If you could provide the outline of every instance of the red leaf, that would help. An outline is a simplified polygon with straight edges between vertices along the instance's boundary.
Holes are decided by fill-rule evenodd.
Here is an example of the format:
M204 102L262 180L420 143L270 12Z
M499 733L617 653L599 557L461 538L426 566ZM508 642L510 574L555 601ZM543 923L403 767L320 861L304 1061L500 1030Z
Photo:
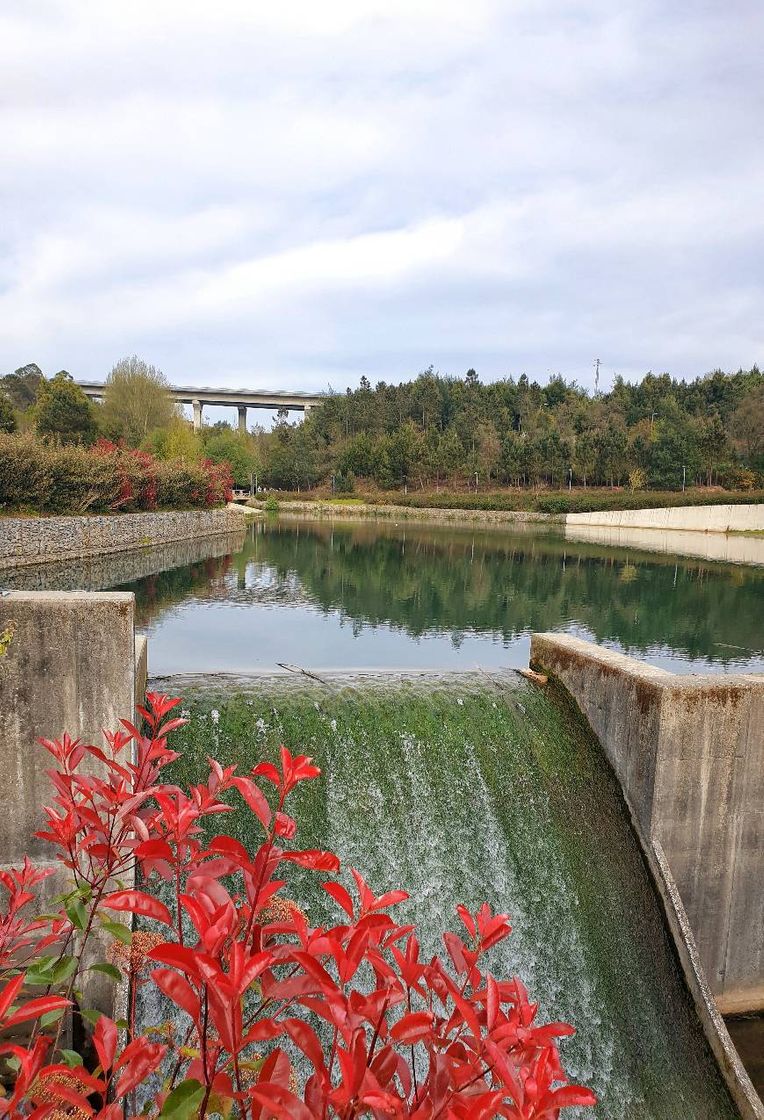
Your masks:
M340 862L337 856L333 853L316 849L307 849L302 851L284 851L282 858L312 870L327 872L338 872L340 868Z
M102 1069L106 1073L112 1066L116 1050L118 1034L116 1025L108 1016L102 1015L97 1022L93 1034L93 1042L97 1052Z
M54 996L44 996L29 1001L3 1022L3 1029L6 1030L18 1024L32 1020L55 1011L62 1011L70 1006L70 1001L62 997Z
M156 969L151 974L152 979L157 985L173 1002L190 1016L196 1023L199 1019L200 1001L198 996L186 979L174 971L167 969Z
M0 1021L3 1019L9 1008L14 1002L25 980L25 974L22 973L17 976L8 982L0 993Z
M338 903L347 914L351 921L353 920L354 912L352 899L349 893L343 886L338 883L332 882L326 882L322 884L323 889Z
M249 1090L250 1098L260 1104L266 1115L282 1120L314 1120L314 1115L300 1099L287 1089L280 1085L269 1082L264 1083L260 1082Z
M270 825L272 815L270 807L262 791L254 781L245 777L234 777L232 781L252 811L267 831Z
M173 928L174 923L169 910L161 901L141 891L133 890L124 890L113 893L104 900L103 905L110 909L138 914L148 917L167 925Z
M407 1014L391 1027L390 1033L396 1041L408 1044L421 1040L430 1034L434 1020L433 1014L428 1011L421 1011Z

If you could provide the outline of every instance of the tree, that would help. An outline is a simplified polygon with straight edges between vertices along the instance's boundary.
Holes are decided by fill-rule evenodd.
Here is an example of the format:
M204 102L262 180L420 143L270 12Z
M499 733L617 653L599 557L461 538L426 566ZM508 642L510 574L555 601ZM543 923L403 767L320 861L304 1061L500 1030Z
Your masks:
M79 386L75 384L70 374L61 369L51 380L43 380L39 385L35 415L37 434L65 443L92 443L96 436L98 427L93 406Z
M104 431L113 439L124 439L129 446L140 446L155 429L167 427L176 414L176 409L169 392L169 386L163 372L134 355L118 361L109 374L105 387L102 420Z
M0 432L11 433L15 431L17 427L17 423L14 411L10 400L6 394L0 391Z
M204 447L200 435L194 432L192 425L181 415L175 415L167 427L154 430L144 443L145 448L150 451L158 458L165 460L177 459L186 462L196 462L204 457Z
M259 472L260 462L255 445L248 435L235 432L227 425L220 425L205 432L204 449L207 456L215 463L228 463L236 485L244 489L249 489L252 482L252 477Z
M13 374L9 374L0 379L0 392L4 392L8 397L14 409L23 412L30 408L35 404L39 387L44 378L41 370L34 362L15 370Z
M748 460L752 465L764 452L764 386L761 386L748 395L737 408L733 414L731 421L731 431L734 438L739 442Z

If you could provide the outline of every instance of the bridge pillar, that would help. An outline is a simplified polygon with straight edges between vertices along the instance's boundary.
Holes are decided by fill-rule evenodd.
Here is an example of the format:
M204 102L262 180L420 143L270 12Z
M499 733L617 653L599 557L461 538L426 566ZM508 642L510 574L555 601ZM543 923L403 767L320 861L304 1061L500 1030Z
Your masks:
M202 418L203 406L201 401L197 399L192 400L193 416L193 426L194 432L200 432L202 425Z
M241 434L245 434L247 429L247 405L238 405L238 429Z

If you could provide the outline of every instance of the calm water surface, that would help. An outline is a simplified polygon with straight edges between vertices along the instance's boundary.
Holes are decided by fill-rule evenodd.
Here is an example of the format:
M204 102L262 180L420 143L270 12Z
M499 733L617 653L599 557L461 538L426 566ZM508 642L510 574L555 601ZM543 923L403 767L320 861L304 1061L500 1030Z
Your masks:
M385 524L276 521L251 525L244 535L168 545L164 549L0 575L4 586L119 588L136 592L138 628L150 636L150 669L153 675L213 671L242 672L272 669L281 662L310 669L514 668L527 664L530 631L558 630L589 638L678 672L764 671L764 568L719 563L567 541L545 527L502 530Z

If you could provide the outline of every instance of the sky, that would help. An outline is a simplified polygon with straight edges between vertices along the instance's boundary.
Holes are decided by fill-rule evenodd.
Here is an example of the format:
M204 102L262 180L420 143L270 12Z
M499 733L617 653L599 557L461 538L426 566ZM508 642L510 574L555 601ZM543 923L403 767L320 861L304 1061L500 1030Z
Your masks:
M764 362L764 5L758 0L286 0L275 4L252 0L1 0L0 16L0 373L34 361L49 375L62 367L81 379L103 379L119 357L134 353L161 368L173 384L316 390L407 379L428 366L458 377L473 366L485 381L524 372L543 381L556 372L591 388L596 357L601 360L600 389L617 374L634 380L649 370L685 377Z

